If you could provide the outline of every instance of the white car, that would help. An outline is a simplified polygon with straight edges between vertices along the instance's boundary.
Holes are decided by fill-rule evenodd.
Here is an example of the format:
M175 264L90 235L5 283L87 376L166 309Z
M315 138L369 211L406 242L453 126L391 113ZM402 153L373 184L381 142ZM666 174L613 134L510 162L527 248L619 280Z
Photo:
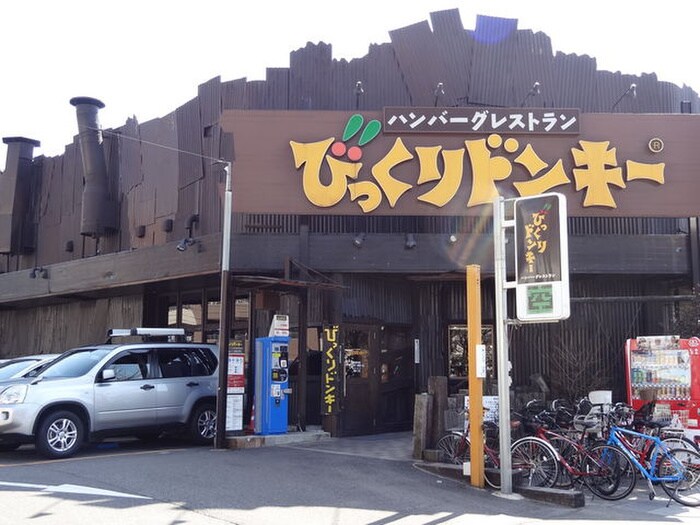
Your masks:
M0 364L0 381L18 378L22 377L41 366L42 366L59 356L61 354L39 354L35 355L31 355L18 357L6 360Z
M166 430L183 429L194 443L205 444L213 442L216 428L216 396L218 381L217 347L213 345L184 342L184 330L136 328L111 331L109 343L80 347L66 351L46 366L33 371L20 380L0 381L0 450L11 450L24 443L33 443L41 454L50 458L62 458L74 455L87 441L97 441L109 436L134 436L144 439L154 438ZM110 340L117 336L138 336L142 341L116 344Z

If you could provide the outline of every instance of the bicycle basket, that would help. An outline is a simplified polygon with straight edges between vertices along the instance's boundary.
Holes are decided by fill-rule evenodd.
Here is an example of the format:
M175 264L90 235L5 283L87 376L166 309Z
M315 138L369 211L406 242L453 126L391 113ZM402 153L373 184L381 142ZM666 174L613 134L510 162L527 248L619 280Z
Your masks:
M580 414L573 417L573 425L576 430L580 432L585 430L587 433L596 434L600 433L602 429L602 421L603 413L593 410L586 414Z
M616 404L610 413L609 418L610 423L622 427L628 427L634 424L635 411L631 406L623 404Z
M467 411L453 408L450 408L444 411L444 425L446 431L465 431L467 423Z
M666 425L670 425L672 421L672 414L671 410L670 405L666 404L658 404L657 402L651 415L651 421L658 424Z

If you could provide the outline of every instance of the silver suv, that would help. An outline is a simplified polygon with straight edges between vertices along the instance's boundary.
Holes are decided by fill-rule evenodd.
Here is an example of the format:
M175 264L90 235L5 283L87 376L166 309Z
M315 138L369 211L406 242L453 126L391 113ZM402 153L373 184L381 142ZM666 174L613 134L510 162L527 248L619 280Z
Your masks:
M9 385L0 385L0 450L11 450L25 443L34 443L40 453L50 458L64 458L75 454L85 442L112 436L134 436L144 439L155 439L165 430L184 430L196 444L211 443L216 431L216 394L218 379L216 346L184 342L184 329L138 329L111 330L106 344L75 348L64 353L48 366L39 369L37 375ZM124 336L137 336L141 342L115 344L111 339Z

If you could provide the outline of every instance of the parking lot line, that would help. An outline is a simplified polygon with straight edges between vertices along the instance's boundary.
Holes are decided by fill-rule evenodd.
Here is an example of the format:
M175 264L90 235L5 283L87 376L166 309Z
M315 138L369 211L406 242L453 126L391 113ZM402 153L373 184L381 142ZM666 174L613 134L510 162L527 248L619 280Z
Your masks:
M0 463L0 468L41 465L80 461L95 459L99 459L137 455L161 454L184 451L187 448L181 448L177 449L158 450L146 451L140 451L105 454L77 457L71 457L63 459L50 459L21 463Z

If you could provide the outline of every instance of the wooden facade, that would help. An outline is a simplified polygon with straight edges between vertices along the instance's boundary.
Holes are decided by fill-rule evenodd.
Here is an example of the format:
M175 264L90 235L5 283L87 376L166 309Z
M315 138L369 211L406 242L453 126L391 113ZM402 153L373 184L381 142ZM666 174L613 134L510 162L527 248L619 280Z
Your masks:
M696 91L657 80L654 74L637 76L597 70L595 58L553 52L548 36L517 27L517 21L478 16L476 28L464 29L457 9L431 13L431 19L389 32L391 43L370 46L368 55L349 61L333 59L330 43L310 44L291 53L289 68L268 68L265 81L211 79L198 87L197 96L163 117L142 123L130 118L122 127L101 131L110 187L118 206L117 230L101 236L80 235L83 174L78 136L60 156L15 160L9 148L7 169L0 177L0 189L15 188L5 180L22 178L25 206L17 206L17 195L0 192L0 237L0 325L0 356L55 351L101 339L109 327L146 323L168 324L168 308L188 303L205 305L218 301L224 160L237 164L251 157L247 144L266 144L264 129L251 136L235 123L250 116L308 113L377 114L387 107L576 108L588 121L621 123L619 131L605 129L620 141L640 123L673 116L668 126L699 126L700 116L679 114L700 107ZM493 248L491 220L450 209L442 213L399 211L372 215L349 211L287 210L282 197L265 208L265 193L239 192L234 175L234 196L243 209L245 194L260 203L253 211L234 211L232 241L233 275L283 276L291 258L343 285L343 292L309 291L308 326L336 323L395 329L397 339L420 342L420 363L413 368L410 393L424 391L429 376L448 374L448 327L465 323L464 265L480 264L482 271L484 325L493 324ZM673 331L679 303L691 300L700 282L697 213L674 213L672 202L651 216L588 210L569 218L572 304L571 319L554 325L531 325L512 330L511 348L515 388L529 390L533 374L543 374L554 390L567 394L564 383L577 371L584 376L577 380L591 389L609 388L621 399L624 383L622 350L625 338ZM694 132L687 131L680 143L684 181L700 169ZM269 312L255 312L259 328L248 336L266 333ZM12 237L12 224L28 223L20 241ZM187 251L175 247L185 237L196 241ZM414 235L415 249L403 249L406 234ZM239 290L255 294L261 288L242 284ZM637 96L621 96L635 83ZM353 243L359 234L365 234L361 249ZM261 170L256 175L261 182L272 175ZM287 176L300 177L291 164ZM386 417L389 404L376 411ZM398 427L374 425L374 431ZM536 81L541 91L529 94ZM694 191L690 185L676 191Z

